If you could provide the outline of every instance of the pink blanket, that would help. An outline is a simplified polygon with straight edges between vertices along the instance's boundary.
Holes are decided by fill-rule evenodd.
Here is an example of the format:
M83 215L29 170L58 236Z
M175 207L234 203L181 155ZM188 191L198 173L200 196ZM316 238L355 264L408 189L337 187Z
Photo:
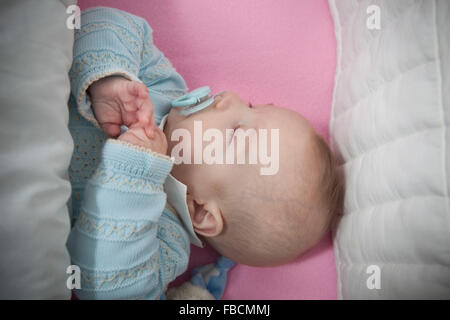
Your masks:
M154 42L165 54L184 78L190 90L207 84L215 93L226 90L237 91L242 98L255 103L272 103L296 110L310 120L318 132L328 140L328 128L335 68L336 52L333 25L326 0L197 0L193 1L141 0L128 1L120 0L78 0L82 9L100 5L118 8L145 18L153 29ZM256 268L238 265L230 271L224 299L337 299L336 273L331 235L327 235L315 248L293 263L275 268ZM193 247L190 268L213 261L218 255L211 249L200 249ZM189 278L189 271L176 280L177 284Z

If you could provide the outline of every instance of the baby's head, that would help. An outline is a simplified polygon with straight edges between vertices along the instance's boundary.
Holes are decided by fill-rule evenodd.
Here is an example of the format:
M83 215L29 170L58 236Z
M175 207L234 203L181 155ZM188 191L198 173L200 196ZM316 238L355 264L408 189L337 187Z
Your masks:
M187 186L188 194L188 206L195 232L223 255L239 263L256 266L271 266L286 263L295 259L317 243L328 230L334 214L338 209L341 192L341 188L332 155L326 143L316 133L310 124L296 112L271 105L251 106L240 99L235 93L228 92L217 98L210 107L186 117L181 115L177 109L173 108L169 115L164 131L169 144L168 155L173 155L180 142L172 136L176 129L184 129L190 132L192 138L189 143L192 147L191 155L183 154L192 159L191 164L183 163L174 166L172 175ZM203 132L212 128L218 129L225 138L223 145L217 143L215 147L223 148L223 159L229 148L235 149L234 158L246 153L246 164L238 164L237 160L228 165L225 159L223 164L194 163L195 152L194 127L198 130L200 122ZM250 153L260 148L267 141L265 154L278 160L278 168L274 174L262 175L260 169L268 165L249 163ZM238 128L245 130L254 129L258 134L258 148L252 150L249 137L241 150L237 149L236 136L229 136L230 129ZM203 137L203 149L212 144ZM262 137L258 129L266 129L267 136ZM271 141L271 134L278 129L278 135Z

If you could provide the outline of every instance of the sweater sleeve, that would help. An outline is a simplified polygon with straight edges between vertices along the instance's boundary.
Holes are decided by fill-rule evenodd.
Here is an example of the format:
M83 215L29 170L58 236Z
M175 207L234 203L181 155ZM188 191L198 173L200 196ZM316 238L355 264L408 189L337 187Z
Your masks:
M170 100L184 94L187 90L185 82L161 51L153 44L152 30L144 19L114 8L96 7L82 12L80 29L75 31L75 36L72 67L69 73L72 91L78 109L81 115L93 124L99 126L90 107L91 103L87 91L88 87L94 82L107 76L120 75L128 79L142 82L148 87L150 96L155 106L155 117L158 124L161 117L170 111Z
M189 255L189 242L187 234L181 227L175 216L171 217L165 210L166 198L163 188L163 184L172 167L169 157L111 139L106 142L102 152L100 164L86 186L79 216L69 236L67 245L73 264L81 268L81 288L73 291L79 299L157 299L161 297L168 283L186 269Z

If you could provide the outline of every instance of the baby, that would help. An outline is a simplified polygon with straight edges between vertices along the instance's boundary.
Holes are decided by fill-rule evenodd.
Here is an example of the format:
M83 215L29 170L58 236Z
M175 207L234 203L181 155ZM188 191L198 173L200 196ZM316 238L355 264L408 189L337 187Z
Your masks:
M341 189L334 160L327 145L304 118L295 112L272 105L252 105L243 101L236 93L226 92L216 96L213 103L204 109L186 117L178 108L171 108L170 101L186 92L184 81L152 42L150 26L142 19L115 9L95 8L82 13L82 25L75 38L74 59L71 72L72 94L70 102L70 127L76 146L70 170L73 189L73 228L67 243L73 262L81 268L83 282L76 295L81 298L163 298L168 284L187 269L190 243L201 246L206 242L227 258L239 263L255 266L275 266L293 261L317 243L329 229L341 198ZM173 152L180 141L174 138L178 129L188 130L193 138L195 124L200 122L204 130L216 129L226 136L230 129L278 130L278 152L279 170L273 175L261 175L260 164L174 163ZM233 134L223 146L225 152L236 139ZM249 158L250 147L246 145L242 152ZM123 124L129 129L120 131Z

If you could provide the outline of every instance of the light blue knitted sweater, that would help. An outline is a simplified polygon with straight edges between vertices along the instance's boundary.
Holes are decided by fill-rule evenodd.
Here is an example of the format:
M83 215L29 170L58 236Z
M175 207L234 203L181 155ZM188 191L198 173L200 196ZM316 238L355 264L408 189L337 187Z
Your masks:
M106 76L117 74L146 83L153 103L157 125L170 109L170 101L188 91L185 82L159 50L153 44L151 30L145 20L119 10L107 8L95 8L82 13L80 30L75 32L74 59L70 74L72 93L69 103L70 112L69 127L75 143L75 148L69 172L73 190L72 205L72 217L73 227L68 239L67 246L73 263L81 268L81 289L74 291L79 299L154 299L163 298L167 285L186 270L189 256L189 237L177 217L166 208L166 195L162 186L172 167L169 157L113 140L108 140L97 126L85 91L92 82Z

